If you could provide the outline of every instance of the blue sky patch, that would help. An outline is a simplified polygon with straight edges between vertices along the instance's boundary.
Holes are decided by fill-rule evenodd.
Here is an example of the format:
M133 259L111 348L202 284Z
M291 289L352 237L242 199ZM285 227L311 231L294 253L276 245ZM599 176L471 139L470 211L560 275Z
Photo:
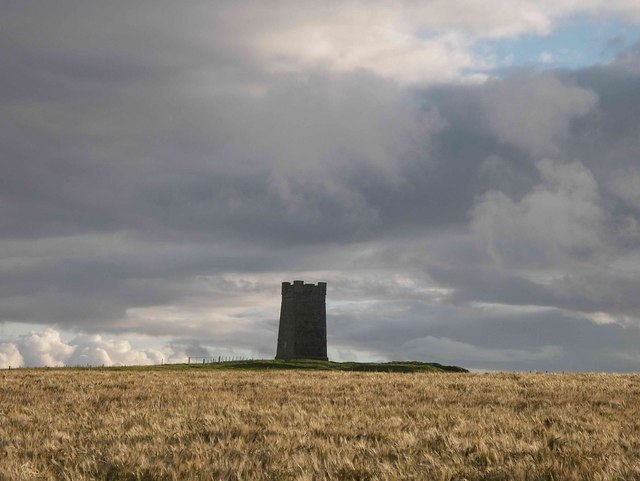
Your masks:
M608 19L599 20L592 17L578 16L564 20L554 32L546 36L526 35L511 39L490 40L481 42L478 47L478 54L486 58L493 58L495 66L490 72L497 73L524 66L538 66L552 68L564 67L573 69L610 61L621 51L640 40L640 29L618 20Z

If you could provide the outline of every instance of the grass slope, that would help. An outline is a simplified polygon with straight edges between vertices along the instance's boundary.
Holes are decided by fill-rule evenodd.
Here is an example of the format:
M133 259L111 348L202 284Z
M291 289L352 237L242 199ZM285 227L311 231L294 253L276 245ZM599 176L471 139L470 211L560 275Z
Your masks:
M424 372L469 372L462 367L412 361L406 361L379 363L338 362L300 359L287 361L279 360L244 360L213 363L170 364L161 366L140 366L107 368L113 370L153 370L157 369L170 370L190 370L194 369L217 370L237 370L256 371L279 370L303 370L326 371L375 372L405 372L409 373Z

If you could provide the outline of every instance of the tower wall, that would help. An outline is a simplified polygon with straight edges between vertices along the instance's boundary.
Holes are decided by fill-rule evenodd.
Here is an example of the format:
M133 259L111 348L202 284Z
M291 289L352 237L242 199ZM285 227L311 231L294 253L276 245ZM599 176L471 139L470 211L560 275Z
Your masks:
M326 283L321 282L317 285L311 284L306 284L302 281L297 280L292 283L282 282L282 299L276 359L316 359L327 360L326 309Z

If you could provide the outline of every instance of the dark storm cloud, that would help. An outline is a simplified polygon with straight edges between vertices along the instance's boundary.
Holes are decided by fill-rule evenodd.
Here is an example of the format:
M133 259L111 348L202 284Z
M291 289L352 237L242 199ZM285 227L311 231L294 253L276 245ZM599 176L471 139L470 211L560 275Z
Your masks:
M171 102L164 101L162 92L143 92L132 100L120 98L86 102L76 106L45 106L35 119L18 107L9 108L4 162L12 165L3 181L3 196L9 199L6 218L13 222L7 234L22 237L132 229L155 239L185 235L206 238L240 234L262 236L282 242L359 236L380 224L380 218L369 197L378 194L397 199L404 187L397 163L424 162L430 133L440 128L436 114L419 112L405 104L398 89L364 76L345 81L321 78L302 81L282 79L282 85L272 87L261 98L209 99L207 107L179 100L183 94L174 91ZM29 121L37 132L39 145L27 144L21 125ZM346 100L338 102L330 100L337 89ZM187 112L174 112L175 102ZM50 123L42 118L50 107ZM15 205L21 206L21 212L11 212ZM28 158L29 162L17 162L15 158ZM71 121L78 114L81 124Z
M429 268L429 272L435 281L451 287L456 290L451 299L456 305L480 300L484 302L520 306L551 306L588 313L607 312L617 314L637 315L640 309L640 301L637 295L640 285L640 281L621 277L609 272L595 274L585 277L566 275L546 285L542 285L514 275L489 270L473 269L444 269L435 267Z
M444 363L461 363L470 368L496 370L543 370L596 371L605 370L636 371L638 366L637 344L640 339L640 330L613 324L596 324L589 319L567 314L555 309L523 312L496 309L489 306L472 308L434 307L413 301L395 304L396 316L391 317L385 308L379 314L374 308L345 319L338 313L327 322L334 332L332 342L362 349L384 358L399 359L416 358Z
M464 363L477 368L629 370L640 365L630 340L637 340L640 325L639 280L640 138L638 47L632 47L611 64L573 71L519 71L482 83L409 86L367 68L337 69L315 65L304 70L270 68L246 25L229 13L230 3L211 6L196 1L189 9L170 2L130 6L128 2L58 2L43 7L33 2L5 4L0 25L0 169L0 321L48 324L82 332L141 333L172 338L176 350L211 351L227 346L267 354L275 339L279 283L302 274L330 282L330 344L382 357L411 356ZM485 313L485 303L509 308L512 317Z

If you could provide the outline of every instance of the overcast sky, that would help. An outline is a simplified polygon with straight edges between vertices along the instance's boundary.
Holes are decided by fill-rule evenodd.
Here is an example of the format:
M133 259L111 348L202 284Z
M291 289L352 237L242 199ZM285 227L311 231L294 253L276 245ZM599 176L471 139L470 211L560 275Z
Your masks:
M640 3L636 0L572 0L276 1L272 2L136 0L0 0L0 366L176 362L188 355L241 355L268 358L275 355L281 281L327 282L329 356L335 360L424 360L488 370L640 371Z

